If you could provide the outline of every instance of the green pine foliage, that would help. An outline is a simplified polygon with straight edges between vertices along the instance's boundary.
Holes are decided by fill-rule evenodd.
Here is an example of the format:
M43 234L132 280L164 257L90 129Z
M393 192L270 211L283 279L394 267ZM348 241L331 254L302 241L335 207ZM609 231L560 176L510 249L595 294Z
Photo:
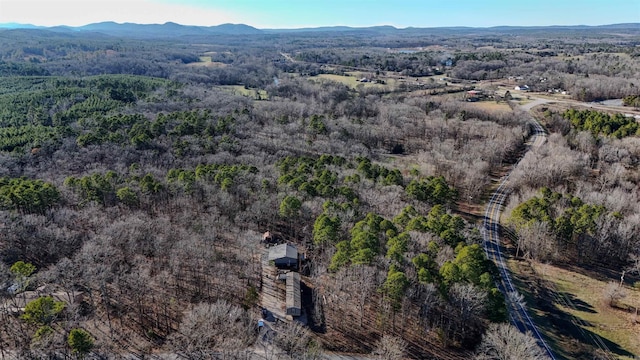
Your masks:
M405 273L401 271L397 266L391 265L385 281L380 289L386 300L390 302L394 310L400 310L402 299L410 283L410 282Z
M503 295L495 286L496 269L492 262L488 261L482 247L477 244L468 245L463 232L465 225L464 220L458 216L448 214L441 205L435 205L427 216L422 216L411 206L405 207L393 221L399 226L403 226L406 231L416 231L431 232L441 239L437 241L431 241L423 251L412 258L410 263L414 266L418 282L425 284L435 284L440 290L441 295L445 296L449 287L455 283L470 283L487 292L488 301L486 309L488 318L493 321L505 321L507 314ZM444 245L455 247L456 258L446 262L439 267L436 261L438 254ZM388 243L388 254L394 256L398 264L400 259L395 249L399 244L391 239Z
M116 192L116 196L120 202L131 207L135 207L139 204L139 200L137 195L135 191L133 191L130 187L124 186L126 187L119 188Z
M593 110L582 110L570 109L563 112L563 117L571 122L573 127L580 131L589 131L595 136L601 135L619 138L630 136L636 136L640 135L640 126L636 120L632 117L628 117L620 113L613 114L613 115Z
M0 151L12 152L17 150L21 152L26 148L38 148L49 143L57 142L65 131L65 129L41 125L26 125L22 126L15 126L0 128Z
M411 239L410 235L404 231L396 236L390 237L386 244L387 250L386 257L393 260L398 263L404 263L404 256L408 249L408 245Z
M126 108L139 99L146 99L155 91L162 87L168 87L171 83L165 80L144 77L117 75L105 75L85 78L68 78L37 76L0 78L0 152L24 153L33 149L43 148L51 150L61 146L63 138L77 136L76 143L80 146L97 145L107 142L112 142L122 144L128 142L139 148L147 148L151 142L151 137L146 132L129 134L126 128L113 126L113 117L125 117L128 125L132 126L133 122L148 121L141 115L112 115ZM16 68L20 64L0 62L0 76L24 72ZM34 73L29 72L30 75L42 75Z
M300 212L302 204L300 200L296 197L291 195L287 195L281 202L279 208L279 215L285 218L292 218L297 216Z
M55 331L51 326L47 325L43 325L38 328L35 333L33 337L34 341L41 341L48 338L53 335Z
M187 169L175 168L169 169L165 178L166 183L149 173L143 176L135 175L136 169L131 170L129 175L119 174L113 171L108 171L104 173L95 173L81 177L67 177L63 184L79 195L81 199L80 206L93 201L106 206L113 206L120 203L135 208L145 196L152 197L166 192L173 193L179 191L192 192L196 182L214 185L224 191L231 191L239 184L245 182L247 178L252 176L258 172L257 167L244 164L229 165L225 164L200 164L194 169Z
M394 223L404 228L405 231L410 231L429 232L438 236L447 244L453 247L464 241L464 237L462 233L465 227L464 221L460 216L447 213L442 205L434 205L426 217L418 214L413 206L408 206L403 209L400 214L394 218Z
M161 87L168 87L171 83L165 80L137 76L115 75L104 75L92 77L80 78L38 77L3 78L0 87L0 127L18 127L28 125L58 126L66 125L84 118L96 115L104 115L117 109L125 107L136 100L148 98L153 92ZM2 66L0 62L0 75Z
M458 194L456 190L448 185L444 177L440 176L438 177L430 176L423 180L419 180L415 179L410 182L406 188L406 193L415 199L426 202L433 205L438 204L445 205L453 203L457 198Z
M514 226L517 230L529 226L535 222L545 222L558 238L568 240L584 234L593 235L597 227L597 220L603 215L607 213L606 207L600 205L586 204L579 198L568 194L563 195L546 188L541 188L539 196L534 197L518 205L512 212L508 222ZM556 209L565 209L559 211Z
M346 240L342 240L336 244L336 251L331 259L331 261L328 270L334 272L347 265L350 261L352 252L350 245L350 241Z
M626 106L640 108L640 95L628 95L623 98L623 105Z
M234 134L236 119L231 115L224 117L213 117L210 110L194 110L192 111L177 111L166 114L161 112L155 120L151 120L141 114L116 114L108 116L97 115L80 119L78 123L82 128L81 134L77 138L77 144L82 147L101 144L109 142L124 145L129 144L140 149L153 148L154 141L162 136L167 136L174 140L174 149L179 156L185 155L189 142L181 139L186 138L192 139L205 149L212 150L211 142L216 138L223 143L225 138L227 142L234 140L229 136Z
M69 177L65 179L64 184L68 187L79 193L83 200L83 203L92 202L96 202L106 206L114 205L116 202L116 191L119 185L124 183L123 178L113 171L108 171L104 174L96 173L79 178L73 177Z
M341 223L340 219L336 216L330 217L325 211L315 220L312 235L314 244L319 245L319 244L328 243L333 244L338 240L339 236L340 229Z
M347 163L345 158L324 154L317 158L305 157L287 157L281 160L277 164L278 168L281 175L278 179L278 183L286 186L310 197L318 197L332 198L342 195L350 201L356 200L357 196L348 186L340 186L337 172L333 169L341 167Z
M140 148L147 147L154 135L145 130L150 127L149 122L143 115L116 115L138 100L149 98L153 92L160 88L172 86L169 81L145 77L114 75L104 75L95 77L77 78L45 77L41 76L0 78L0 151L19 152L48 145L59 146L63 138L70 136L77 136L76 142L80 146L96 145L108 142L122 143L128 142ZM129 134L128 130L135 124L145 122L145 128ZM0 76L3 67L0 62Z
M237 183L242 181L244 177L248 177L251 174L256 174L258 171L257 167L244 164L236 164L232 165L224 164L201 164L192 170L177 168L170 169L167 173L166 179L168 183L180 185L185 191L190 192L197 181L204 183L217 185L221 189L227 191L231 190ZM150 192L155 192L159 191L158 185L154 183L148 182L143 178L143 190Z
M32 264L27 262L26 264L24 261L16 261L10 268L11 273L15 275L20 278L27 278L33 274L36 270L36 267Z
M370 159L362 157L355 158L358 163L357 168L359 173L367 179L380 183L386 186L393 185L403 186L404 182L404 179L401 173L398 169L389 169L380 165L372 163Z
M313 135L327 134L328 130L326 126L324 116L317 115L313 115L309 120L309 123L307 127L307 132L308 132Z
M497 270L492 262L488 260L481 246L477 244L470 245L461 245L456 250L456 257L454 260L445 262L441 267L439 271L440 278L442 282L441 286L448 288L454 283L469 283L474 285L487 292L487 297L488 301L485 308L489 319L496 322L506 321L507 315L504 297L495 286L494 276L496 276Z
M87 354L93 349L94 345L94 339L86 330L76 328L71 330L68 336L67 341L73 353L77 354L82 357Z
M393 236L397 233L397 229L393 223L374 213L368 213L365 218L357 222L350 231L351 237L350 241L342 241L337 244L337 250L332 259L330 267L330 271L334 271L347 264L361 264L370 265L373 261L381 252L381 241L389 234Z
M47 75L48 73L46 70L34 64L29 63L15 62L8 62L0 60L0 76L36 76Z
M490 268L484 252L481 246L477 244L471 245L462 245L457 248L455 260L445 262L440 269L440 275L445 286L458 282L467 282L476 285L487 287L491 287L491 282L486 283L488 277L484 274L489 274Z
M54 300L54 298L50 296L40 297L26 304L24 314L20 317L27 322L38 325L48 325L52 323L60 313L64 310L65 306L64 302Z
M20 211L28 213L42 213L56 204L60 199L60 194L57 188L53 184L45 182L41 180L32 180L24 178L8 178L4 177L0 179L0 208Z

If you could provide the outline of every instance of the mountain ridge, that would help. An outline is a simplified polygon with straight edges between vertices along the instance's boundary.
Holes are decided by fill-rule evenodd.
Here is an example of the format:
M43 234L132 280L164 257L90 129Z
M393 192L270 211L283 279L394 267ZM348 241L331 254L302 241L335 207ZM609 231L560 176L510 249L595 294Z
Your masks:
M0 29L37 29L61 32L94 32L114 36L149 38L168 37L177 37L195 35L248 35L311 32L330 32L334 33L345 32L394 32L428 30L475 31L516 31L539 30L558 30L615 29L640 30L640 23L626 23L599 25L561 25L539 26L516 26L506 25L487 27L450 26L444 27L410 27L400 28L390 25L383 25L363 27L343 26L330 26L278 29L268 28L260 29L249 25L228 23L212 26L185 25L172 22L167 22L160 24L119 23L112 21L105 21L78 26L68 26L64 25L50 26L39 26L31 24L9 23L0 23Z

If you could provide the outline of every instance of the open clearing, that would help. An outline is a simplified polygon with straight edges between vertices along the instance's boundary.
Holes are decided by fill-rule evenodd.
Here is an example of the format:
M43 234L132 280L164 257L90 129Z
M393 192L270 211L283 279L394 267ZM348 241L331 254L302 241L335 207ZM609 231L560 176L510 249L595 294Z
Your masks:
M218 87L226 91L228 91L234 94L253 98L258 100L262 99L265 100L269 98L268 94L266 90L258 89L245 88L244 86L240 85L222 85Z
M221 62L216 62L212 61L212 57L210 56L199 56L200 62L196 62L188 64L188 66L197 67L224 67L228 65Z
M509 111L511 110L509 106L506 102L486 101L479 101L470 103L469 102L470 106L478 108L487 111L496 112L500 112Z
M640 290L627 286L623 286L627 296L619 301L617 308L610 307L605 299L604 292L609 282L619 283L619 279L605 277L600 274L591 273L579 268L575 271L547 264L542 264L511 260L508 265L514 273L514 278L519 290L524 296L531 315L539 325L541 330L550 341L559 357L567 359L582 358L589 352L597 349L596 342L600 347L610 350L610 359L632 359L640 354L640 325L635 309L640 306ZM590 350L579 342L591 345Z
M351 88L355 88L360 85L367 87L377 87L381 88L386 87L392 87L398 84L398 80L391 78L379 78L385 82L385 84L380 84L373 82L360 82L359 80L364 77L367 77L362 74L355 73L351 73L352 75L321 74L314 76L309 77L309 79L314 80L320 79L329 80L335 82L341 83L350 87Z
M555 285L557 291L566 294L573 299L574 308L558 305L563 310L591 325L586 329L617 344L622 348L636 355L640 355L640 325L635 311L640 305L640 290L624 286L627 296L619 301L618 308L611 308L604 298L605 289L610 281L619 283L619 279L597 279L592 275L587 275L546 264L532 264L537 273L542 275L543 279Z

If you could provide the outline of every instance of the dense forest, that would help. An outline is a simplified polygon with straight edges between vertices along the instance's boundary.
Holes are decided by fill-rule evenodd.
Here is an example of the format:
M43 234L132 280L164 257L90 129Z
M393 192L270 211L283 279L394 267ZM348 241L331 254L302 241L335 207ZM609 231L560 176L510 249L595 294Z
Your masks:
M593 29L396 30L226 34L147 39L50 30L0 29L0 358L51 359L75 357L100 359L181 357L190 359L321 358L325 352L359 353L374 358L489 359L508 352L517 358L544 358L534 339L509 324L506 296L496 285L500 273L483 249L482 213L497 179L509 173L512 191L502 220L512 256L522 261L576 266L616 280L625 271L609 302L629 312L634 303L622 304L624 296L637 297L640 271L639 128L634 113L640 97L640 35L632 28L617 32ZM267 230L281 242L293 243L306 258L301 264L305 324L288 319L271 324L270 332L258 327L265 286L262 256L269 250L261 240ZM560 339L550 342L566 358L602 356L602 349L586 343L565 350ZM545 145L531 150L528 141L535 116L550 132ZM608 99L620 99L618 110L583 107ZM628 356L638 349L620 343L606 353ZM522 106L536 94L548 97L530 112ZM517 92L513 87L527 84L530 92Z

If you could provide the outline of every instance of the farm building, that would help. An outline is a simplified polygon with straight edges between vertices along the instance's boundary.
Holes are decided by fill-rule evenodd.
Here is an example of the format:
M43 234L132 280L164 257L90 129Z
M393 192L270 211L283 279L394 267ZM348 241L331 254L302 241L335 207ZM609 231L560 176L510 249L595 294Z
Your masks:
M486 98L486 94L480 89L477 89L473 90L467 91L466 96L466 101L473 102L482 100Z
M275 266L278 268L298 268L298 252L296 247L292 245L288 244L282 244L272 247L269 252L268 260L273 261Z
M296 272L288 272L286 275L286 315L296 316L296 317L301 315L301 302L300 279L300 274Z

